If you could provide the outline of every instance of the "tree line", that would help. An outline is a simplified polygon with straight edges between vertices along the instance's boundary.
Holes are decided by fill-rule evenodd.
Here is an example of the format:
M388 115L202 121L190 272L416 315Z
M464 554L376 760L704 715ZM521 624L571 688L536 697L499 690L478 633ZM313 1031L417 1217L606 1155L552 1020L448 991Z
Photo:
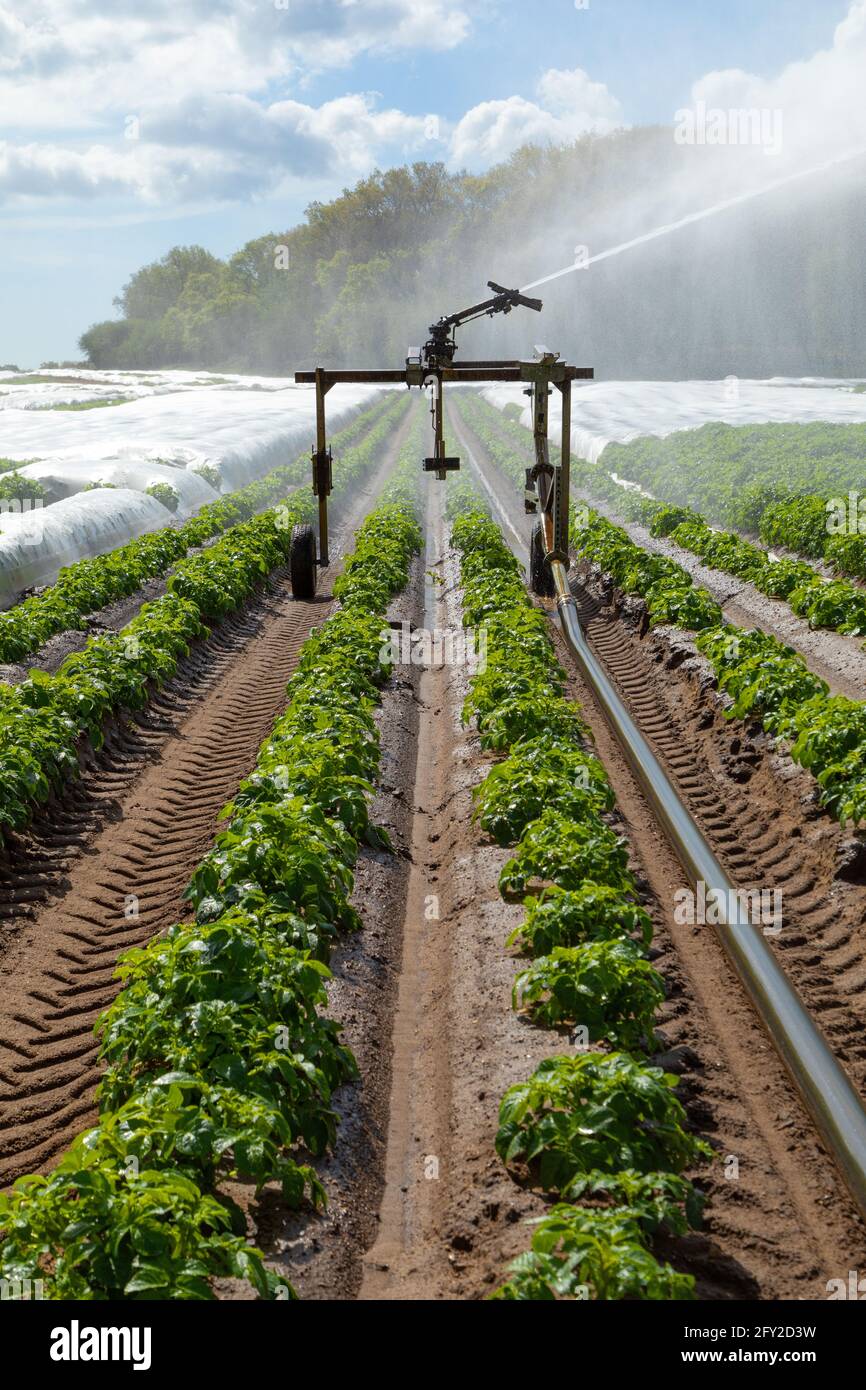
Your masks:
M79 341L91 366L109 368L183 367L282 374L310 365L400 365L410 344L421 343L432 319L482 298L488 278L517 286L711 204L744 177L775 173L762 153L677 144L669 128L652 126L587 137L563 147L528 146L481 175L450 171L440 162L420 162L373 173L330 202L313 202L299 225L252 240L225 260L198 246L180 246L133 274L115 302L119 317L90 326ZM464 354L526 355L539 338L604 377L649 378L792 375L862 375L866 285L860 272L866 252L866 190L853 176L842 174L774 193L543 287L545 314L536 324L522 312L463 332Z

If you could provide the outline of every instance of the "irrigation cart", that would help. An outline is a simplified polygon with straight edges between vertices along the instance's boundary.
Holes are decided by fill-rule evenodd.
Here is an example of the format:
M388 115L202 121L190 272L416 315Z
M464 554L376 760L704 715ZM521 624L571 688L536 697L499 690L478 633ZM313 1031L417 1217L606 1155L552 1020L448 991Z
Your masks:
M332 490L332 454L327 442L326 397L332 387L346 383L376 385L403 385L429 391L433 426L433 454L423 459L423 469L441 480L461 466L459 458L446 456L444 433L444 383L526 382L526 394L532 397L535 462L526 472L525 509L540 518L533 528L530 558L531 581L534 592L548 596L555 590L549 564L554 560L568 566L568 529L570 466L571 390L573 380L593 378L593 369L572 366L559 361L559 355L541 347L531 361L493 360L454 364L456 328L484 316L507 314L520 305L540 312L543 302L490 282L493 297L440 319L429 328L430 337L423 349L410 348L403 369L334 370L323 368L295 373L296 382L316 386L316 445L312 452L312 483L319 507L318 546L313 526L295 527L291 555L291 579L294 596L303 600L315 596L318 566L328 566L328 498ZM548 403L554 386L562 395L562 424L559 462L554 466L550 461Z

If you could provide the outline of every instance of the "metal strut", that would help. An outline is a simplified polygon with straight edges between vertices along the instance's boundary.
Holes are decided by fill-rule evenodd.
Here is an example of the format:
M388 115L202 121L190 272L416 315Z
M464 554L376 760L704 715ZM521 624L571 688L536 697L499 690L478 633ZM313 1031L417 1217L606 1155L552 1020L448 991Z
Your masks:
M447 457L445 452L444 429L444 406L443 385L441 373L431 373L426 383L430 394L434 444L433 455L425 458L423 462L424 471L434 473L438 481L445 481L448 471L457 471L460 467L460 457Z
M312 453L312 482L319 509L319 566L328 565L328 499L332 490L332 454L327 442L325 398L332 387L343 383L416 387L429 390L433 431L432 453L422 461L423 470L443 481L460 467L460 459L446 455L444 432L444 387L445 383L525 382L532 394L536 453L535 467L527 472L526 510L541 511L542 558L547 568L553 558L568 564L568 524L570 461L570 406L572 381L593 378L593 369L573 367L559 361L558 354L539 348L534 361L482 360L454 366L456 328L485 316L508 314L519 305L541 312L543 302L489 281L493 296L438 320L429 329L430 336L423 348L410 348L403 369L331 370L319 367L294 374L296 383L316 385L316 445ZM550 463L548 436L548 400L554 386L562 393L563 430L559 464Z

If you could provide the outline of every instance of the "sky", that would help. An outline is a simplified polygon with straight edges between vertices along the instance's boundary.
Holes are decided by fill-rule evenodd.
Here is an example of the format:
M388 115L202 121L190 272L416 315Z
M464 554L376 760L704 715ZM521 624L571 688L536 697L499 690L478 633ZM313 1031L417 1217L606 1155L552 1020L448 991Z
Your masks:
M77 337L90 323L113 315L112 300L133 271L177 244L197 243L225 256L253 237L295 225L311 200L327 200L377 167L438 158L454 169L484 170L528 140L566 142L586 132L649 123L675 124L677 113L698 103L783 109L794 144L804 155L831 153L852 110L860 112L866 76L866 0L588 0L204 0L0 0L0 365L77 357Z

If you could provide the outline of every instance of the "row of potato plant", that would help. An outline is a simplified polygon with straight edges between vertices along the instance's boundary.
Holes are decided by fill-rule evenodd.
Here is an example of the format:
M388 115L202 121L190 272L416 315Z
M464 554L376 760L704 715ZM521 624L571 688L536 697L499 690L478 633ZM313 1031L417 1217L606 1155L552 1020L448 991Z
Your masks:
M471 681L463 718L475 721L483 748L500 755L475 793L475 813L481 827L500 845L515 848L499 877L503 897L522 901L527 915L508 941L527 961L514 980L513 1006L544 1027L584 1028L591 1050L546 1059L527 1081L510 1087L501 1104L496 1148L507 1167L524 1169L556 1202L535 1226L531 1249L515 1260L506 1283L492 1296L499 1300L604 1299L693 1299L695 1281L656 1259L650 1248L655 1231L683 1232L700 1221L702 1198L682 1172L709 1151L687 1128L684 1111L674 1093L676 1078L649 1064L646 1053L654 1047L653 1016L664 995L663 982L646 958L653 931L628 868L628 848L606 819L614 798L603 767L588 749L588 731L576 706L564 694L565 678L549 639L546 617L527 597L520 567L479 501L462 483L451 494L452 542L460 555L464 624L487 629L487 668Z
M733 699L728 717L757 720L767 732L786 741L792 758L816 777L821 804L844 825L866 821L866 703L841 696L831 696L826 682L811 671L802 657L793 649L760 629L742 629L726 621L718 603L675 560L645 551L624 530L587 508L575 508L572 513L571 540L578 554L598 565L626 593L640 596L646 602L652 625L671 624L695 635L696 644L712 664L720 688ZM508 436L523 428L506 419L503 435L491 431L487 405L468 393L459 402L474 430L487 430L482 439L497 464L516 485L522 487L524 462L519 441ZM657 509L656 534L678 538L680 528L691 524L685 509L665 508ZM799 562L784 560L770 566L781 577L796 569ZM644 501L635 495L632 504L639 518Z
M165 574L180 558L284 496L289 488L301 482L310 464L306 453L293 462L274 469L263 478L206 506L180 527L167 526L144 535L104 555L83 559L60 570L56 582L0 614L0 663L14 663L37 651L49 638L59 632L83 627L85 618L111 602L131 595L147 581ZM338 452L350 448L375 428L375 436L367 442L375 451L407 407L405 397L386 397L355 417L333 442Z
M307 640L288 688L289 705L260 751L256 767L223 813L226 825L194 874L187 894L195 919L177 925L121 959L122 991L97 1024L105 1073L99 1091L100 1123L78 1138L52 1174L22 1178L0 1201L0 1279L41 1279L51 1299L209 1299L214 1277L245 1277L262 1297L295 1297L289 1282L276 1276L244 1238L245 1216L224 1189L226 1179L280 1184L286 1202L322 1204L326 1196L310 1162L333 1141L336 1120L330 1101L335 1087L357 1074L355 1062L325 1010L329 954L334 938L361 925L349 900L359 842L386 842L369 822L369 804L379 763L379 741L373 713L390 670L381 638L388 602L405 583L422 538L415 514L415 436L383 500L357 533L356 548L337 587L342 607Z
M0 832L20 829L30 821L36 807L61 791L65 783L79 773L83 739L98 748L103 741L106 719L117 711L142 709L154 688L173 676L194 640L208 636L208 624L239 608L273 571L288 560L293 525L313 518L315 504L311 493L297 492L277 506L236 524L206 549L175 562L165 596L143 606L136 618L120 631L91 638L82 651L68 655L54 675L35 669L17 686L0 685ZM384 442L395 425L393 407L357 446L344 452L335 482L335 497L368 473L379 460Z

